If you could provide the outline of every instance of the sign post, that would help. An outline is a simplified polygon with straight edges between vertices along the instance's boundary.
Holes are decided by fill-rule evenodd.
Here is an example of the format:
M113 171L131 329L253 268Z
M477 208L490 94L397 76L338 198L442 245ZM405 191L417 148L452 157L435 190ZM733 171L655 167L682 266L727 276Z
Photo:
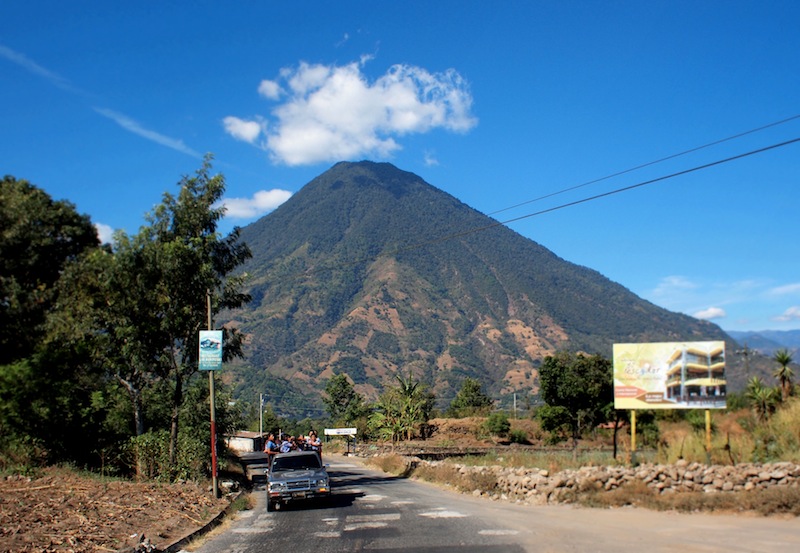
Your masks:
M210 290L207 294L208 314L208 330L199 332L199 348L198 369L208 371L209 377L210 424L211 440L212 474L212 492L215 498L218 497L217 462L215 406L215 390L214 371L222 369L222 350L223 338L221 330L211 330L212 325L211 314L211 297Z
M348 453L349 455L350 445L350 437L353 441L353 455L356 451L356 440L357 428L325 428L324 431L324 435L329 436L347 436Z

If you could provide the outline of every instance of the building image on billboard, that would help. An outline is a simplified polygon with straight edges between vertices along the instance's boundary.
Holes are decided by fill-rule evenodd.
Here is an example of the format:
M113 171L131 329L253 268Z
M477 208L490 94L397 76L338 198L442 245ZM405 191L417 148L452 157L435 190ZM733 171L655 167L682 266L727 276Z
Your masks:
M614 387L615 409L721 409L726 407L725 355L723 341L706 342L675 342L628 344L614 344Z

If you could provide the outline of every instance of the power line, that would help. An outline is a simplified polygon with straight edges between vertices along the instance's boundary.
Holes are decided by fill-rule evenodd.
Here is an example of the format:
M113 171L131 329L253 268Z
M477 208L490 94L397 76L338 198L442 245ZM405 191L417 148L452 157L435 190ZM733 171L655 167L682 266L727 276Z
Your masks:
M545 214L599 199L699 171L776 149L800 142L800 137L760 148L662 176L613 190L524 215L474 228L468 229L410 245L400 247L374 255L348 261L343 261L331 266L308 270L297 274L293 278L339 269L373 260L382 257L395 255L418 249L494 228L528 218Z
M620 188L607 192L571 202L537 212L506 220L497 224L506 224L527 218L555 211L583 203L624 192L655 183L699 171L758 154L800 142L800 137L761 148L712 162L645 181L632 185Z
M752 134L798 119L800 119L800 113L793 116L746 131L696 147L627 169L620 171L577 185L554 192L488 213L490 216L519 207L584 187L629 173L676 158Z

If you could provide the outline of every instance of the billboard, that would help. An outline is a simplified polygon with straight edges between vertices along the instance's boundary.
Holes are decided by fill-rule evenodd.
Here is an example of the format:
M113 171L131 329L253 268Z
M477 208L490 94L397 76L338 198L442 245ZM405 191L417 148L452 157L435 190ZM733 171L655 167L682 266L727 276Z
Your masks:
M216 330L208 331L199 331L199 351L198 366L199 370L220 370L222 367L222 352L223 334L221 330Z
M723 340L703 342L671 342L657 343L613 344L614 405L618 409L724 409L726 405L725 356Z

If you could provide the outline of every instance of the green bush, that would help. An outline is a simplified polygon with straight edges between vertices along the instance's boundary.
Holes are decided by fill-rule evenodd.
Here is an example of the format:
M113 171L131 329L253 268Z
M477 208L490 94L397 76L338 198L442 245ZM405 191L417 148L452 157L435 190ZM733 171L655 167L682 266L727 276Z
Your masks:
M139 478L166 480L180 479L191 480L201 479L207 476L210 459L210 448L204 441L188 432L180 432L178 437L176 461L175 466L170 466L169 457L169 432L164 430L150 432L131 438L128 443L129 463Z
M509 438L512 443L523 444L529 444L528 436L527 432L521 429L515 429L510 431Z
M484 427L485 431L492 435L502 437L506 436L510 429L510 422L507 415L505 413L495 412L490 414L484 423Z

